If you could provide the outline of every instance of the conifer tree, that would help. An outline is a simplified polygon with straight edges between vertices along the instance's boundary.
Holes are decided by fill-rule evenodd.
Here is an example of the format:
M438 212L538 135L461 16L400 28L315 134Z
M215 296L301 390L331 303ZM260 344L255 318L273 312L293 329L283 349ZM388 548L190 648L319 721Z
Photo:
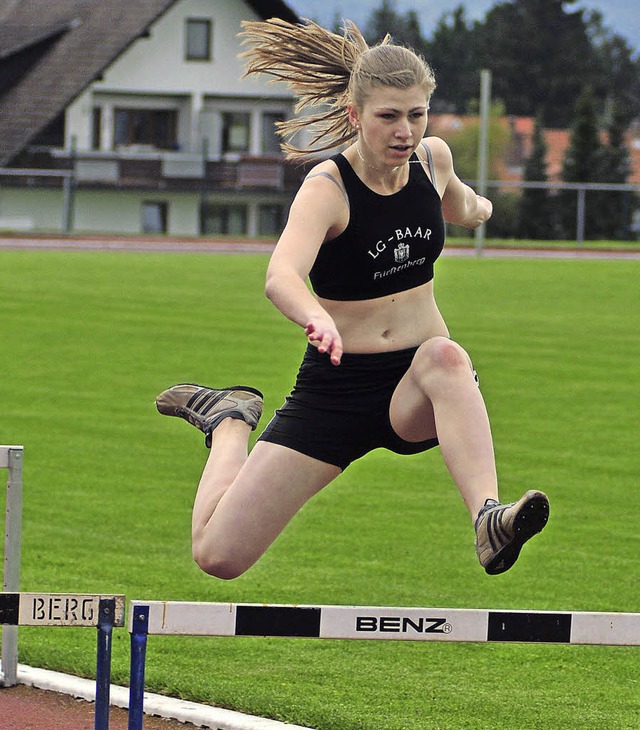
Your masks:
M610 120L608 126L608 144L602 148L599 180L606 183L626 183L631 169L629 153L625 143L625 132L624 113L620 104L614 102L611 107ZM603 238L618 240L627 240L632 238L632 220L633 210L637 203L631 191L609 191L600 193L601 203L601 229Z
M410 47L420 54L425 55L426 42L422 34L418 15L415 10L409 10L403 14L396 11L394 3L390 0L382 0L379 7L371 11L364 32L367 42L372 45L382 40L387 34L391 35L393 42Z
M477 28L466 18L464 6L458 5L454 10L443 15L433 30L431 39L425 43L425 56L435 71L438 87L432 102L432 109L436 112L454 112L460 114L469 113L470 105L477 102L480 91L479 69L483 67L480 63L477 35Z
M518 232L521 238L542 239L550 239L554 237L553 207L548 188L528 188L524 187L519 208L519 217ZM522 179L526 182L548 182L546 163L547 147L545 140L541 116L539 115L536 120L533 132L531 153L525 163Z
M570 133L570 143L564 158L562 178L565 182L578 183L597 182L601 165L601 143L599 135L592 91L589 87L585 87L577 102L574 121ZM577 191L570 190L561 192L558 197L560 203L559 216L562 237L569 239L576 235ZM597 194L587 192L585 202L585 237L590 238L599 237L601 215L596 202Z

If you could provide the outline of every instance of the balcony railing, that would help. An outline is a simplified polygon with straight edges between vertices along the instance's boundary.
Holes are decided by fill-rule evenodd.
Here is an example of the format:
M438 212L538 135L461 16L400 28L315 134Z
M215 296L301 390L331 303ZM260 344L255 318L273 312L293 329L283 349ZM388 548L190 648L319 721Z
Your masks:
M12 182L17 185L34 184L29 173L31 168L43 170L47 168L70 175L75 185L83 187L118 188L139 188L183 191L188 190L213 191L220 189L231 190L293 191L299 186L308 168L288 163L280 156L247 156L234 159L207 159L201 155L126 147L112 152L95 151L71 153L67 149L39 147L22 156L19 163L24 175L16 176ZM38 180L38 184L59 185L60 174Z

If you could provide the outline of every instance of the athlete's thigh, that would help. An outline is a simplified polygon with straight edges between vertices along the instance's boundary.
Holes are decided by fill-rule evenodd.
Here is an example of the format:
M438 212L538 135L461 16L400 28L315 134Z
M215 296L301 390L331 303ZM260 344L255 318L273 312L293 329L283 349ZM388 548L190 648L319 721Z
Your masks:
M422 344L418 349L409 368L397 385L391 400L389 414L392 426L401 438L411 442L420 441L437 437L436 421L432 402L425 392L424 377L432 368L453 373L459 372L460 367L475 375L470 357L460 345L446 337L434 337Z
M262 551L276 538L290 520L310 498L339 475L341 471L339 467L322 462L281 445L260 441L255 445L237 478L219 502L214 515L218 538L229 545L234 545L236 550Z
M417 442L437 437L437 433L433 407L431 402L419 386L411 366L399 382L394 391L389 405L389 416L392 428L403 439L410 442Z

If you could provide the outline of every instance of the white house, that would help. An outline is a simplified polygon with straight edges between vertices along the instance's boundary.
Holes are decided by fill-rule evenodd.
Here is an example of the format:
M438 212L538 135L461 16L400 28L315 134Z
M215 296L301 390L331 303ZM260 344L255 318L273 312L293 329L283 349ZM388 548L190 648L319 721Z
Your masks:
M276 16L295 23L299 19L284 3L231 0L145 0L144 4L121 0L58 0L54 3L19 0L0 12L0 166L0 228L20 227L35 230L62 230L127 233L274 235L280 230L286 211L304 171L283 161L274 130L274 123L292 114L294 99L287 88L257 77L243 78L238 35L242 20L258 20Z

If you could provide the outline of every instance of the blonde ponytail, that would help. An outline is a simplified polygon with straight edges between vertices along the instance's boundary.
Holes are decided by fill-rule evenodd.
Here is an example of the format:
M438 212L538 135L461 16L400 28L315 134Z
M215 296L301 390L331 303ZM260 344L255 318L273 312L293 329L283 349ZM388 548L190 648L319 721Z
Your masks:
M272 76L272 82L285 81L298 98L295 110L297 117L278 123L277 130L283 140L281 146L288 159L297 160L338 147L353 140L358 135L349 122L347 108L350 103L361 106L372 88L386 85L405 89L416 84L423 85L428 98L435 87L434 75L428 65L411 50L392 44L389 34L378 46L370 48L356 25L350 21L345 21L343 35L337 35L311 21L295 24L274 18L266 21L242 21L241 44L250 48L239 55L246 60L245 75L264 74ZM294 146L290 140L302 129L311 129L312 136L309 148L305 149Z

